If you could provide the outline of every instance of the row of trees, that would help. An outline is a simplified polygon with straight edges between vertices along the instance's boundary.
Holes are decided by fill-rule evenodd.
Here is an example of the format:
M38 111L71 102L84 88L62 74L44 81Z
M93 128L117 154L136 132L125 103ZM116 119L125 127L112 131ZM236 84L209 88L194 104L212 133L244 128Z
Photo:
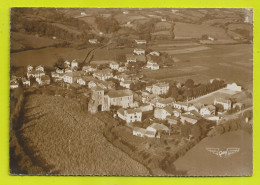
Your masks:
M192 79L188 79L181 88L176 88L178 87L174 84L171 85L169 91L167 95L167 97L172 97L179 101L182 101L187 99L194 98L204 95L217 90L225 86L225 85L224 81L220 80L214 80L212 83L202 84L195 85L194 81Z

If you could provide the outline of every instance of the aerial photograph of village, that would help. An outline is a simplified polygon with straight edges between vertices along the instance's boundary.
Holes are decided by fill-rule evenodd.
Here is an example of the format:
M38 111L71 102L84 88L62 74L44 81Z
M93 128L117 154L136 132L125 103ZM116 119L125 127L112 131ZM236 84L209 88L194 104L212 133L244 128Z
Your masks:
M252 176L252 168L253 150L252 146L253 124L253 9L196 8L10 8L10 104L9 147L9 172L13 175L57 175L108 176Z

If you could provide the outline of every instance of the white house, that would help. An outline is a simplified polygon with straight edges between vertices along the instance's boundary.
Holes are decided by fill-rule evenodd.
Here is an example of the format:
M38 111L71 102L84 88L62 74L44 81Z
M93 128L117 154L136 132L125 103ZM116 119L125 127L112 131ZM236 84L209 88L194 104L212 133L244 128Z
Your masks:
M156 103L156 107L160 108L164 108L168 106L172 107L174 103L174 99L170 97L168 98L160 98Z
M80 74L76 72L68 72L70 73L65 73L63 77L64 82L72 84L73 83L77 81L77 80L80 76Z
M180 117L182 112L180 109L174 109L173 111L173 115L176 117Z
M138 55L140 55L145 54L145 50L144 49L136 48L135 48L133 52Z
M31 72L33 70L33 66L29 65L27 67L27 72Z
M153 51L149 53L150 55L155 56L160 56L160 53L157 51Z
M66 67L70 67L70 63L67 59L64 63L65 68Z
M109 65L112 70L118 70L119 68L119 64L116 62L111 62Z
M75 60L74 59L71 63L71 68L79 67L78 66L78 62Z
M38 78L45 75L45 72L39 71L29 71L31 72L27 72L27 78L29 79L31 77Z
M168 116L171 116L173 112L172 108L168 107L164 108L156 108L154 111L154 117L161 120L166 120L167 115Z
M155 70L159 70L159 66L156 62L150 61L148 61L146 66L148 69Z
M97 71L97 68L95 68L91 66L83 66L82 71L88 73L88 72L92 72Z
M118 109L117 113L118 117L124 120L128 123L133 122L141 122L142 120L142 111L139 109L125 109L122 108Z
M44 67L40 65L36 67L35 70L36 71L40 71L44 72Z
M125 72L127 69L127 67L123 66L125 67L120 67L118 68L118 72Z
M138 61L137 60L136 56L132 55L126 55L126 59L127 63L134 62Z
M97 71L93 73L93 77L98 78L96 79L103 80L104 81L113 77L112 71L109 69L102 69L104 70Z
M90 81L88 84L88 88L90 89L97 86L97 85L94 81Z
M84 12L81 12L80 14L81 16L85 16L88 15Z
M23 85L26 86L30 86L30 80L27 79L23 77L22 80Z
M226 89L227 89L240 92L242 91L242 87L237 85L236 83L231 83L233 84L227 84Z
M72 68L70 67L69 67L65 69L65 73L71 73L72 72Z
M93 44L97 44L98 42L98 40L96 39L89 39L89 43Z
M19 86L18 82L15 80L16 81L12 81L10 84L10 88L13 89L20 87Z
M64 70L59 68L57 68L56 70L56 74L57 73L61 74L64 73Z
M140 45L143 44L147 44L147 41L145 40L135 40L136 44Z
M128 89L130 89L130 84L131 86L132 81L128 80L124 81L122 81L120 82L120 86L124 87Z
M202 116L211 115L215 115L216 109L216 107L212 105L208 105L208 106L203 107L200 109L200 113Z

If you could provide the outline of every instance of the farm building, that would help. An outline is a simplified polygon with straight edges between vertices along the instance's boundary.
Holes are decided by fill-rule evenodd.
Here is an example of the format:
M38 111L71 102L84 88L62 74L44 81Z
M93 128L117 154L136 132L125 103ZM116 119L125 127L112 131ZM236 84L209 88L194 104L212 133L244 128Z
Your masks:
M145 50L144 49L136 48L135 48L133 52L137 55L140 55L145 54Z

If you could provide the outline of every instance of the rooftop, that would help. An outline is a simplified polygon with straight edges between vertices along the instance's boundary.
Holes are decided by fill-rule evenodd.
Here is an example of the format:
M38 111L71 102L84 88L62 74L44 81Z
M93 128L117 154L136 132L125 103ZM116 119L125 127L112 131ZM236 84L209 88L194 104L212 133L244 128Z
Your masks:
M132 96L133 94L134 93L130 90L126 89L124 90L112 90L107 93L107 95L111 98L121 97L128 96Z
M170 129L168 127L162 124L157 123L153 123L153 124L147 127L147 128L151 127L149 128L155 128L153 129L157 130L164 131L162 130L167 131Z

